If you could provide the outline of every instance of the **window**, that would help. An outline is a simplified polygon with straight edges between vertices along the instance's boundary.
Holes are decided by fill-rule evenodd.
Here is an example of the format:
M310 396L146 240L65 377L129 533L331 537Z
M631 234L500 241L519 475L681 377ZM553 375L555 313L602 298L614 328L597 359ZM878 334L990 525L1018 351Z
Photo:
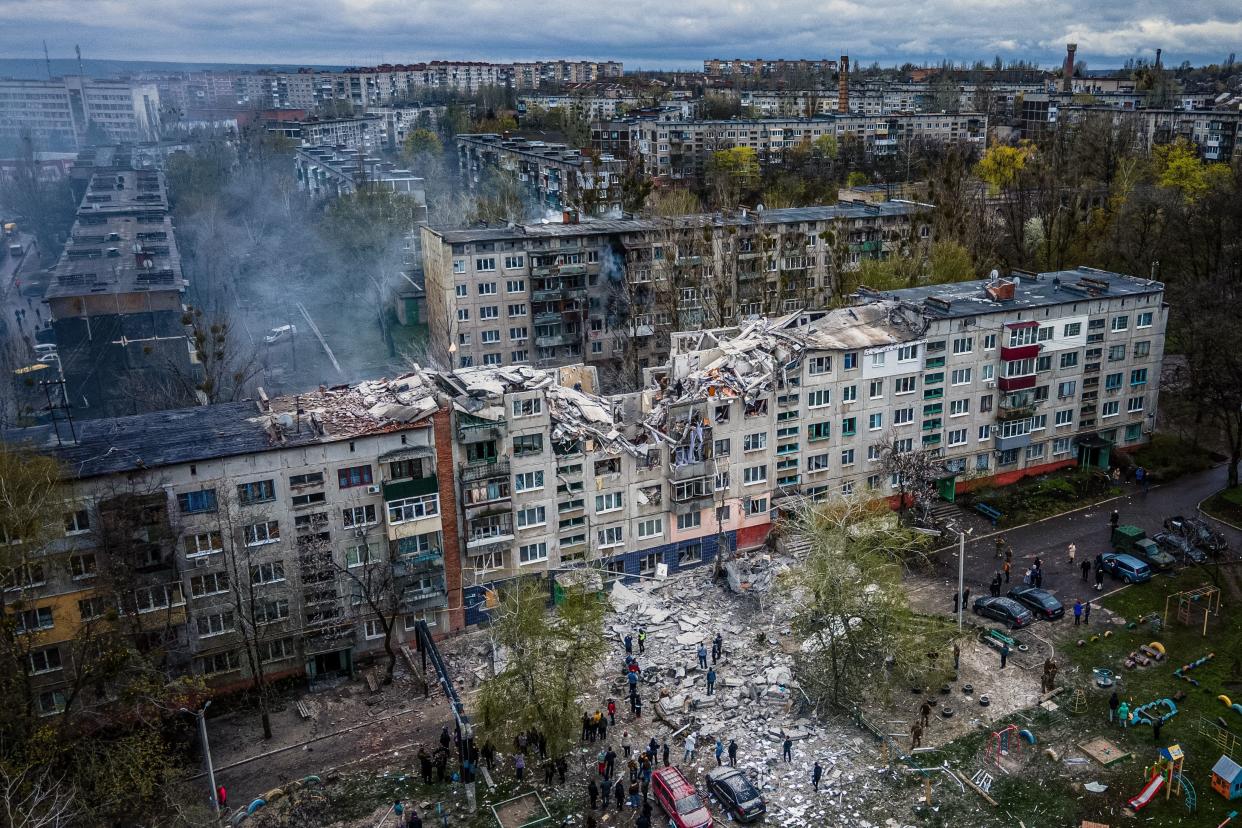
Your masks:
M97 563L96 556L92 553L85 553L71 556L69 560L70 572L74 580L82 580L92 578L97 575Z
M953 446L964 445L967 441L968 437L968 433L967 429L957 429L948 431L948 445Z
M817 408L829 406L831 403L831 389L817 389L809 392L807 396L808 408Z
M518 304L511 304L507 306L508 317L523 317L527 315L527 305L523 303Z
M981 366L981 380L986 382L994 379L995 370L995 366L991 364L986 364Z
M713 453L715 457L727 457L730 453L730 438L723 438L721 439L715 439L713 446Z
M229 591L229 581L227 572L207 573L202 575L192 576L190 580L191 596L197 598L223 593Z
M1109 401L1104 403L1101 410L1101 415L1106 418L1118 415L1120 410L1120 402L1115 400L1113 401Z
M404 624L406 631L412 631L417 628L419 621L424 622L430 629L438 626L439 614L432 610L406 614L404 617Z
M871 363L872 367L884 367L886 362L886 353L884 352L871 353Z
M265 662L272 662L294 657L296 653L296 646L293 640L287 638L264 642L260 646L261 659Z
M65 535L75 535L87 532L90 528L89 512L83 509L70 512L64 514Z
M819 356L813 357L808 361L808 373L811 375L818 375L831 372L832 356Z
M1143 411L1145 402L1145 398L1141 396L1129 398L1127 405L1127 413L1138 413Z
M479 316L480 320L494 320L499 318L499 306L484 306L479 308Z
M714 476L714 491L719 491L728 490L730 483L730 473L728 469L723 469L716 472Z
M1057 438L1052 441L1052 450L1051 452L1053 457L1069 454L1071 447L1071 438L1067 437Z
M765 449L767 444L767 432L759 432L745 435L744 440L744 452L750 452Z
M1114 332L1124 331L1128 329L1128 315L1120 315L1112 318L1111 325L1111 330Z
M1135 359L1140 359L1149 357L1151 344L1150 341L1140 341L1134 343L1134 355Z
M439 493L433 493L388 502L387 507L388 522L393 525L434 516L439 514Z
M997 334L986 334L983 339L983 347L985 351L989 350L993 350L996 348L997 338Z
M989 469L990 465L990 455L987 453L977 454L975 458L975 467L976 471L985 471Z
M894 451L899 454L904 453L910 453L913 449L913 438L906 438L904 439L896 440L894 443Z
M643 520L638 522L637 528L638 538L643 539L659 536L663 534L662 519L657 517Z
M261 563L251 567L250 575L252 585L258 585L282 582L286 579L282 560L265 563Z
M883 412L880 412L869 414L869 429L873 431L879 430L883 428Z
M598 548L608 548L622 545L624 542L624 534L623 527L619 526L615 526L598 530L597 534Z
M1019 455L1019 449L1009 449L998 453L997 465L1002 466L1013 465L1017 463Z
M513 437L513 444L514 456L525 456L543 454L543 438L542 434L533 434L531 435L521 435Z
M1055 412L1054 419L1054 426L1059 427L1072 425L1073 419L1073 409L1063 409Z
M1046 443L1038 443L1026 446L1025 457L1027 461L1042 459L1045 453Z
M1047 326L1042 326L1038 329L1037 340L1039 342L1043 342L1051 340L1054 334L1054 326L1049 325Z
M746 514L749 516L761 515L768 512L768 497L749 498L746 502Z
M949 409L949 413L951 417L961 416L969 414L969 399L958 399L950 401Z
M364 638L368 640L376 640L386 637L386 632L383 624L380 619L367 619L364 623Z
M1151 327L1153 322L1153 316L1152 312L1141 312L1136 317L1136 328L1142 328Z
M744 469L744 485L753 485L765 482L767 481L767 465L758 466L748 467Z
M372 484L373 480L371 465L366 465L338 469L338 482L339 488L343 489Z
M980 441L985 441L990 439L991 428L990 424L987 424L979 426L977 439Z
M1063 326L1063 338L1078 337L1081 332L1081 323L1076 322L1074 323L1068 323Z
M542 397L530 397L532 398L518 399L513 400L511 404L511 412L513 417L518 418L536 416L542 413Z
M196 623L199 637L204 638L219 635L234 630L234 617L232 611L225 611L220 613L200 616L196 619Z
M505 269L515 269L525 267L525 259L524 255L515 255L513 256L506 256L504 259L504 265ZM516 289L510 288L511 292ZM508 284L513 285L512 281ZM517 288L518 291L523 288Z
M685 514L681 514L677 516L677 526L678 530L686 530L701 527L701 512L696 512Z
M278 521L265 521L245 526L243 530L244 541L247 546L254 546L278 542L280 538L279 525Z
M377 523L377 516L375 504L369 504L364 506L350 507L342 509L342 523L344 528L361 527Z
M596 495L595 500L595 511L597 514L615 511L623 508L624 505L622 492L610 492Z
M265 624L277 622L289 618L289 600L281 598L269 601L257 602L254 608L254 619L257 624Z
M533 471L516 474L514 478L515 483L514 487L517 492L541 490L544 486L544 472L541 470Z
M955 338L952 343L952 354L967 354L973 352L973 337L966 337L962 338Z
M323 484L324 478L322 472L312 472L303 474L291 475L289 479L289 484L291 488L297 488L311 486L318 486Z
M240 668L240 656L238 651L230 651L199 658L198 662L200 673L204 675L209 675L237 670Z
M520 341L528 339L528 328L523 326L509 328L509 336L512 341Z
M1131 370L1130 381L1131 386L1139 386L1147 383L1149 369L1145 368ZM1120 387L1120 375L1116 375L1118 379L1115 387Z
M52 629L54 625L53 618L53 612L51 607L41 607L36 609L23 610L15 613L16 623L16 632L21 633L26 633L38 630Z
M856 426L857 418L855 417L847 417L842 420L841 432L843 437L854 436L856 433L857 424Z
M893 424L898 426L912 423L914 419L914 410L912 406L907 408L897 409L893 411Z
M468 295L468 290L466 284L456 284L455 287L455 296L458 298L466 298Z
M1074 396L1076 392L1076 381L1067 381L1059 383L1057 397L1060 399L1070 398Z
M843 370L851 370L857 368L857 352L848 352L843 355Z
M881 484L881 475L877 474L869 475L866 481L867 488L870 490L875 490L879 488Z
M528 351L524 349L520 350L511 351L511 362L516 363L520 363L528 361Z
M517 510L517 524L518 528L531 528L546 525L546 508L543 506L535 506Z
M844 386L841 390L842 394L841 398L843 403L851 403L857 401L857 386L854 385Z
M917 378L913 376L901 377L894 380L894 394L897 395L913 393L916 389L917 383Z
M454 274L463 274L466 270L466 263L464 259L454 259L452 267ZM464 288L464 285L459 287Z
M1123 379L1123 374L1119 373L1115 373L1106 375L1105 386L1106 390L1115 390L1121 387Z
M1009 348L1018 347L1035 344L1037 335L1037 328L1030 326L1012 329L1009 332Z
M918 345L901 346L897 353L897 362L906 362L913 361L918 359L919 349Z
M824 453L807 457L807 469L808 473L826 470L829 466L829 461L828 454Z
M1036 358L1036 372L1044 372L1051 369L1052 355L1043 355Z
M495 295L497 292L497 286L495 282L480 282L478 285L478 291L479 295Z
M215 512L217 508L217 498L215 489L204 489L202 490L182 493L178 495L179 510L183 513L192 513Z
M883 396L883 379L879 380L872 380L869 385L869 395L870 399L877 399Z
M682 548L678 550L678 566L688 566L693 565L702 561L702 543L694 543Z
M972 368L964 368L962 369L954 369L951 373L951 385L959 385L970 384L972 377Z
M308 506L321 504L326 501L326 495L322 492L311 492L291 497L291 504L292 508L296 509Z
M271 501L275 500L275 489L273 480L264 480L237 485L238 500L243 505L248 505Z
M1061 353L1059 365L1061 369L1066 369L1076 367L1078 364L1078 352L1074 351L1074 352Z
M29 652L30 673L35 674L52 672L62 669L59 649L55 647Z
M475 270L487 272L496 270L496 259L492 257L475 258Z
M1030 358L1025 359L1009 361L1005 363L1005 377L1015 377L1032 375L1035 371L1035 360Z
M64 711L67 705L67 698L65 694L62 690L54 690L40 693L37 702L40 716L48 716L58 714Z
M1133 442L1139 440L1141 437L1141 424L1135 423L1126 426L1124 439L1128 442Z
M197 558L223 551L222 534L218 531L207 531L209 532L190 534L185 537L185 554L187 558Z
M500 332L498 329L482 330L480 340L482 344L496 344L500 342L501 338Z
M1126 347L1123 343L1122 345L1117 345L1109 347L1108 361L1123 361L1126 357Z
M458 308L457 311L457 318L459 322L465 322L469 321L470 317L470 308Z
M78 602L79 614L82 621L86 622L97 619L102 618L107 610L106 604L102 596L94 596L89 598L81 599Z

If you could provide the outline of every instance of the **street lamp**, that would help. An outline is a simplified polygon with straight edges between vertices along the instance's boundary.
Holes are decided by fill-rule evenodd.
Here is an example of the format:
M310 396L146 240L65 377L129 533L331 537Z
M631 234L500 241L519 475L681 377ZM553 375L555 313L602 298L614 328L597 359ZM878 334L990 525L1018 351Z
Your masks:
M966 535L973 533L973 528L962 531L957 524L950 524L946 527L956 533L959 539L959 550L958 555L959 559L958 576L958 623L959 633L963 628L963 617L965 608L964 593L964 575L965 545Z
M220 804L217 798L217 788L205 721L205 713L211 702L207 700L200 711L192 711L184 707L180 708L180 712L192 715L197 719L199 734L203 749L210 789L210 798L213 809L218 816L220 812Z

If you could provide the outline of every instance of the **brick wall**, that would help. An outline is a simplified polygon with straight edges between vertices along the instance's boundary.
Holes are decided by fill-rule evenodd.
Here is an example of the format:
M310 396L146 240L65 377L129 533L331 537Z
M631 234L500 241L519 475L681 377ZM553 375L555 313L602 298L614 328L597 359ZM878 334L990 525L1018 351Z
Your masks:
M453 455L452 426L448 407L441 407L433 416L433 439L435 443L437 480L439 489L446 594L448 602L448 633L457 632L465 627L465 613L463 603L461 549L458 527L458 507L455 491L455 465Z

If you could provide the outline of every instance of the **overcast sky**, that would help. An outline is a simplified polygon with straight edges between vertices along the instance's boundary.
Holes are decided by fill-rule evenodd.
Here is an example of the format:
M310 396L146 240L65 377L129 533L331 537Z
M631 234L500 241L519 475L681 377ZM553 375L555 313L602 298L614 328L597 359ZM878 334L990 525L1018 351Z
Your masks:
M693 67L710 57L850 57L882 63L1024 58L1050 65L1060 62L1067 40L1079 43L1078 56L1091 67L1117 66L1131 56L1149 57L1162 46L1167 64L1219 62L1242 43L1242 2L1238 0L925 0L782 0L776 3L741 0L317 0L0 0L0 57L41 57L44 38L54 58L70 56L76 42L88 58L221 62L373 65L438 59L519 60L562 57L624 60L628 69Z

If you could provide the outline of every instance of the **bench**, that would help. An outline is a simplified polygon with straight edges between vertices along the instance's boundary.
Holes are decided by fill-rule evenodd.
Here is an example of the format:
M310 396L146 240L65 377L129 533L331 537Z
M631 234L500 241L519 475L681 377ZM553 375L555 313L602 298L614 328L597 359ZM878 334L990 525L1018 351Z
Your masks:
M374 670L369 670L364 673L366 683L371 693L378 693L380 690L380 683Z
M296 704L296 708L297 712L302 719L310 719L314 717L310 707L304 701L298 701Z
M999 519L1003 517L1003 513L997 509L985 503L979 503L974 505L974 510L989 519L994 527L998 524Z

